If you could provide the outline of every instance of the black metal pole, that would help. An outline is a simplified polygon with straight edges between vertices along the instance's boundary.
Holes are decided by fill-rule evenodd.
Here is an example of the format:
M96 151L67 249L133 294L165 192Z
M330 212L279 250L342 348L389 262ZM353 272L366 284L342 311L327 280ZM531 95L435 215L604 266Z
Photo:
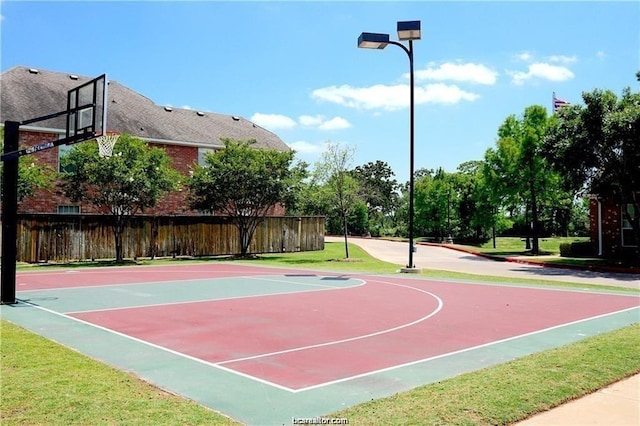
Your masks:
M17 205L18 167L19 157L6 159L3 164L2 197L2 259L0 271L0 303L5 304L16 304L16 271L17 249ZM4 153L17 151L19 144L19 131L20 123L13 121L5 121L4 130Z
M413 241L414 237L413 232L414 208L414 76L413 53L413 40L409 40L409 50L410 76L410 166L409 189L409 261L408 268L414 268L413 257L414 244Z

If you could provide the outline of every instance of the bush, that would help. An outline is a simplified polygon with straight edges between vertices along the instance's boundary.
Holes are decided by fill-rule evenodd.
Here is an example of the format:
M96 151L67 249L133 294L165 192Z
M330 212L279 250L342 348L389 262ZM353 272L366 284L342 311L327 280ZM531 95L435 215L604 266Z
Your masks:
M582 242L561 243L559 247L561 257L593 257L596 253L595 248L590 241L580 241Z

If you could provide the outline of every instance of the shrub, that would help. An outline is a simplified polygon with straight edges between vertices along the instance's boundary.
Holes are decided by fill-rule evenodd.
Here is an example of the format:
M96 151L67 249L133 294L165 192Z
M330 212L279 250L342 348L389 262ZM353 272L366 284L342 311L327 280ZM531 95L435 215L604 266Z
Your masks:
M561 257L590 257L595 256L596 253L593 244L589 241L580 241L582 242L561 243L559 247Z

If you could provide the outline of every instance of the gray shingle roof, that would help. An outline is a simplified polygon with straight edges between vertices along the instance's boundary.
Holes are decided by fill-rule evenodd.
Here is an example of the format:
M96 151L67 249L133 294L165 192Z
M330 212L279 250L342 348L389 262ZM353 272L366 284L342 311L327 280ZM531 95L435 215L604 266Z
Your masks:
M107 130L119 133L125 133L152 141L195 144L208 147L222 146L221 138L243 140L256 139L256 147L275 149L282 151L290 149L277 135L241 117L177 108L172 108L170 112L163 106L154 104L152 100L115 81L109 81L107 102L108 106ZM70 78L72 74L44 70L30 71L30 68L18 66L3 72L0 77L0 120L3 124L5 120L22 121L66 110L68 90L94 78L79 76L75 79ZM65 116L32 124L33 126L51 129L65 130Z

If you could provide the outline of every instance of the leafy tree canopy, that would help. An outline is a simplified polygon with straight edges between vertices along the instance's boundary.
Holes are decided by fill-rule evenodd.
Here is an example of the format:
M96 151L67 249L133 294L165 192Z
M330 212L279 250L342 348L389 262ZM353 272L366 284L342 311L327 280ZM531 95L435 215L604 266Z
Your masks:
M86 142L75 145L61 160L63 169L61 185L65 194L74 201L85 201L97 207L112 216L112 226L116 242L116 261L122 261L122 232L130 217L156 205L161 196L172 189L176 189L180 179L179 173L170 167L171 159L162 148L149 147L146 142L138 138L122 134L116 143L111 157L99 157L97 143Z
M224 139L225 149L206 155L204 166L196 166L188 183L189 191L189 203L192 208L220 213L230 217L239 230L240 238L241 255L246 255L255 230L258 225L273 207L291 200L291 189L297 178L304 176L304 169L292 167L295 152L260 149L254 148L255 140L243 142Z

